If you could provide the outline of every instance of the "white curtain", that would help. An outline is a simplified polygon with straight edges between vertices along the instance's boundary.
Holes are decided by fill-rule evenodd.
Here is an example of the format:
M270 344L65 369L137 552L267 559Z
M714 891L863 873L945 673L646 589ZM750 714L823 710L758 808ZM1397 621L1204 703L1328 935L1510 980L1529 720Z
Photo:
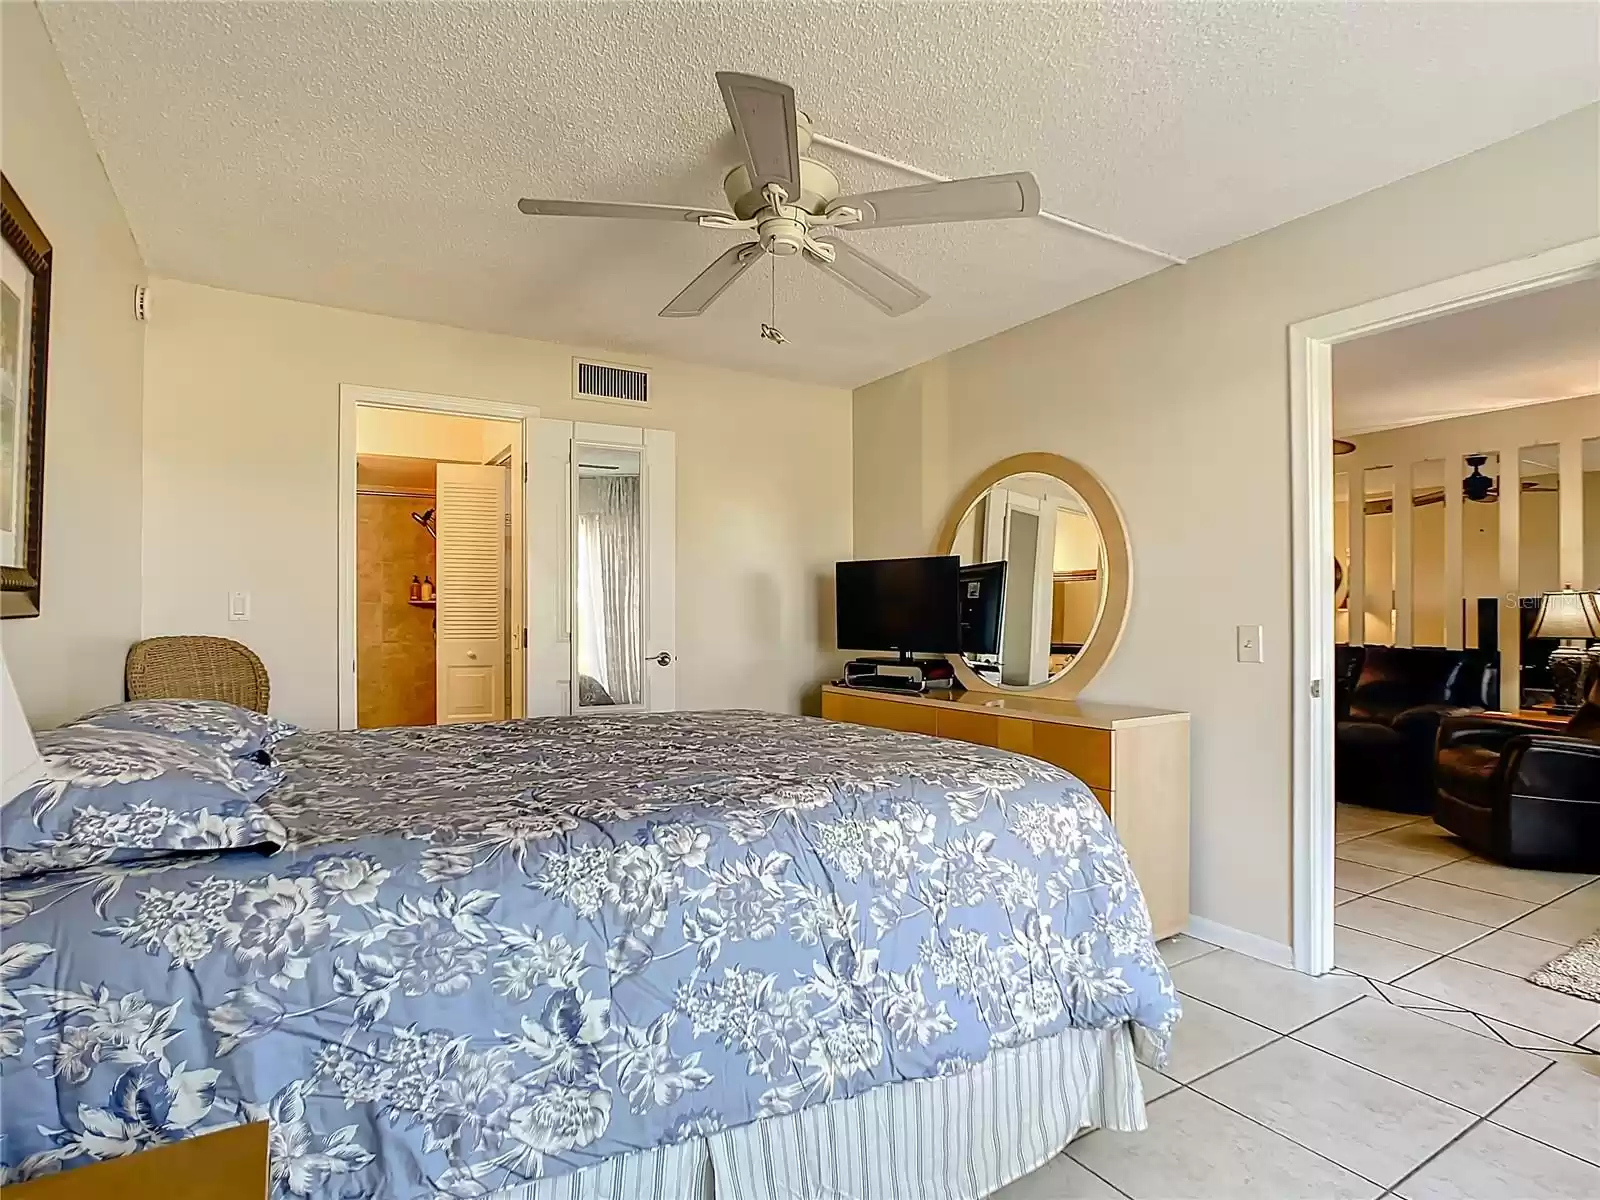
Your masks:
M577 526L579 671L598 681L614 704L643 703L643 559L639 476L580 476Z

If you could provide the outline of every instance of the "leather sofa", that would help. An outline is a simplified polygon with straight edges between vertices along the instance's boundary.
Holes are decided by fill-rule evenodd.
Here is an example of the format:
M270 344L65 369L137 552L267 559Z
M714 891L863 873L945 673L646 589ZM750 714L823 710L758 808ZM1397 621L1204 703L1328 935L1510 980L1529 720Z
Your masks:
M1336 797L1339 801L1406 812L1431 813L1435 803L1435 749L1440 724L1444 717L1489 708L1498 694L1498 653L1425 647L1407 648L1373 646L1341 648L1335 660L1340 672L1335 682L1338 706L1335 734Z
M1453 716L1441 722L1438 741L1436 821L1481 854L1510 866L1600 873L1600 671L1592 671L1585 703L1564 728L1491 716Z

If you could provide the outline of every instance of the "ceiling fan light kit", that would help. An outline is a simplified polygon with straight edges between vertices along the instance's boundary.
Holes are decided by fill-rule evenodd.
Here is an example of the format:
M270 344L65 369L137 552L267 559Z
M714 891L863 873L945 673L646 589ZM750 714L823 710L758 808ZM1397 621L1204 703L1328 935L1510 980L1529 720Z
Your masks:
M826 165L804 156L814 139L810 118L798 109L790 85L752 75L718 71L716 77L743 160L724 176L723 188L731 211L666 205L533 199L520 200L519 209L527 215L674 221L753 234L754 239L726 250L660 311L663 317L698 317L760 257L800 258L850 289L890 316L903 316L929 299L928 293L836 235L846 230L1031 217L1040 213L1039 186L1029 172L933 182L844 197L838 176Z

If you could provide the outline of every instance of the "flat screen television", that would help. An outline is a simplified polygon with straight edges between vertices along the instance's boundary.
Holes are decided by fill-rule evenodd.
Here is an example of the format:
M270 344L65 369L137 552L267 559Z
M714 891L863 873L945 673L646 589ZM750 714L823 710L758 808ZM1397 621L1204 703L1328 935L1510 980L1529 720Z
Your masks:
M961 653L971 656L994 656L1000 653L1006 562L1000 561L967 565L960 568L961 630Z
M911 558L838 562L836 566L836 608L837 642L840 649L864 651L898 651L903 660L915 652L954 653L961 649L960 559L956 556L931 556Z

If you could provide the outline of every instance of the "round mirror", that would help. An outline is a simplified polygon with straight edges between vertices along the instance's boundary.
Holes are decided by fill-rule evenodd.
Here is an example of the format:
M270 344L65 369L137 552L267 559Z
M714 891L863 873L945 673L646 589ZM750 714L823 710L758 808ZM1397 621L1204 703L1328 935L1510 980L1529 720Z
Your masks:
M996 465L973 482L953 507L936 552L956 555L961 559L962 652L956 660L958 673L968 688L1039 690L1060 695L1074 695L1110 656L1127 614L1129 557L1121 518L1104 487L1085 469L1057 455L1020 455Z

